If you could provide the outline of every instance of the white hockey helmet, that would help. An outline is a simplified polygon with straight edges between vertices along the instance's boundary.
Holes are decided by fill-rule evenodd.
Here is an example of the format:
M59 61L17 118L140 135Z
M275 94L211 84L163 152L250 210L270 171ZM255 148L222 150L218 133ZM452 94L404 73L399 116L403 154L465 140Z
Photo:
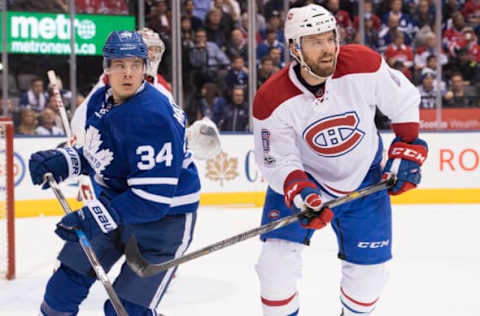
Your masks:
M325 33L333 30L337 33L336 35L338 38L337 26L335 17L326 9L320 5L310 4L309 5L297 8L293 8L288 11L284 29L287 45L292 40L300 46L300 41L301 37L309 35Z
M334 31L337 49L336 58L338 55L340 44L340 34L337 28L336 18L326 9L320 5L310 4L302 7L293 8L288 11L284 27L285 38L291 54L311 75L320 79L325 79L317 74L315 74L305 62L303 56L301 46L301 38L305 36L324 33L330 31ZM290 49L290 43L292 40L300 56L296 56Z
M144 27L137 32L141 35L148 48L153 47L159 47L159 52L153 55L153 56L149 54L150 65L147 69L146 73L150 76L155 77L158 72L158 68L163 56L165 50L165 46L164 42L160 39L159 34L148 28Z

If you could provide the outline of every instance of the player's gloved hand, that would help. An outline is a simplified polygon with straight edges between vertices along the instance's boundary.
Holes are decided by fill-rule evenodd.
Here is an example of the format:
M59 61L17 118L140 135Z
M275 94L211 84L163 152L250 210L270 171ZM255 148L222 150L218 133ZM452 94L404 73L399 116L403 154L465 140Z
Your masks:
M425 141L418 138L410 143L405 143L398 137L396 137L390 146L388 154L388 160L384 169L384 173L383 178L387 177L388 173L394 174L397 180L394 186L388 191L392 195L397 195L414 188L421 182L421 166L426 159L428 154L428 147Z
M29 162L29 169L32 181L34 185L38 185L44 183L44 174L48 173L52 173L53 177L58 183L73 175L79 175L80 173L81 165L80 158L76 150L71 147L64 147L66 148L51 150L39 151L31 155ZM42 189L46 189L50 187L46 182L42 187Z
M322 204L319 190L313 182L307 181L300 181L291 184L285 188L285 201L288 206L298 212L306 210L312 210L308 217L304 217L301 221L301 225L305 228L312 229L320 229L326 226L330 222L333 217L333 212L328 208L322 208L321 204Z
M187 130L187 136L189 148L192 150L194 157L198 159L203 160L209 159L215 157L221 150L221 146L218 128L213 121L212 121L207 117L205 117L200 120L195 121Z
M78 242L78 237L74 229L79 229L83 231L88 239L90 240L102 233L108 233L116 229L120 220L118 213L112 208L108 200L100 195L99 199L92 202L77 211L71 213L64 216L57 225L55 232L60 238L67 241Z

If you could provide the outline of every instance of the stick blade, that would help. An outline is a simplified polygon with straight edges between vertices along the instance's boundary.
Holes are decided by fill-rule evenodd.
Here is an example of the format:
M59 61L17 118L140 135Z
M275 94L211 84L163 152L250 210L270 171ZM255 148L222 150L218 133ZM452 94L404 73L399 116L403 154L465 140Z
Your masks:
M147 267L148 269L149 262L141 255L136 238L132 235L129 239L126 245L125 250L126 261L129 266L137 275L141 277L145 277L150 276L145 274Z

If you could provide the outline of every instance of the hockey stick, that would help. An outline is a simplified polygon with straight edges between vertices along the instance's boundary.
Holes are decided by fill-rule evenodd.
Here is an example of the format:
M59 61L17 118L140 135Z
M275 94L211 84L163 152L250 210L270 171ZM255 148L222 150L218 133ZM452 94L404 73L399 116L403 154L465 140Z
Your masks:
M84 232L76 227L75 232L78 236L79 242L93 269L97 277L97 279L101 281L109 297L116 312L120 316L128 316L128 314L123 306L112 285L106 273L98 259L91 245ZM44 174L44 179L50 186L66 214L69 214L73 212L67 202L56 181L51 173Z
M58 86L55 72L53 70L49 70L47 74L57 105L58 105L60 114L67 138L67 143L71 146L75 145L76 140L72 132L65 107L62 100ZM94 192L90 177L85 175L81 175L78 177L79 185L79 194L77 200L82 200L85 204L87 200L92 200L96 199L95 192Z
M130 237L126 245L125 252L127 262L131 269L138 275L142 277L149 277L159 273L170 268L232 245L258 235L266 233L276 229L280 228L304 218L310 218L314 217L319 213L309 209L271 222L261 226L215 243L183 256L162 263L154 264L147 261L142 255L140 251L135 236ZM389 188L397 181L393 175L375 184L367 187L350 193L344 196L327 202L323 204L323 208L333 208L354 200L358 199Z

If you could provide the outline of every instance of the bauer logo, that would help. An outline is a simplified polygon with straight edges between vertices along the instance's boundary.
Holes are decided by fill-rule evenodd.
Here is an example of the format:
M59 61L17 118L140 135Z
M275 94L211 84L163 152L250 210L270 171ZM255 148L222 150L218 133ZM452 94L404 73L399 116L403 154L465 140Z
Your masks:
M274 209L274 210L269 211L268 214L268 218L272 220L278 219L280 216L280 211Z
M361 141L366 133L357 128L360 121L356 112L347 112L342 114L328 117L317 121L308 126L303 133L303 137L309 145L318 155L326 157L335 157L343 155L355 148Z

